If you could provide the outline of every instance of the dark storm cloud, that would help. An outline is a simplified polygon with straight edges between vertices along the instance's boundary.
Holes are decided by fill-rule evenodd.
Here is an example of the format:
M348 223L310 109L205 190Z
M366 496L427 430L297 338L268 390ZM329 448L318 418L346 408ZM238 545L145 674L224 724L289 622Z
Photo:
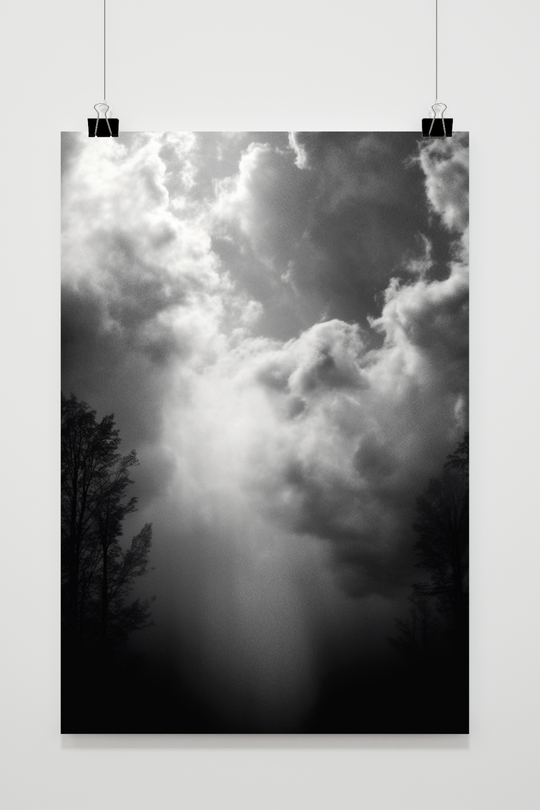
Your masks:
M395 468L395 461L392 456L391 451L373 434L366 434L362 439L354 457L354 465L360 475L376 481L384 481L391 475Z
M339 583L349 595L360 597L373 595L392 596L401 588L412 562L410 527L413 515L410 497L415 491L415 482L411 483L405 492L399 493L396 487L388 486L387 494L392 513L393 521L381 520L381 509L385 501L383 488L378 489L376 484L369 492L358 486L359 482L352 477L347 481L337 475L332 482L330 475L323 480L314 471L294 465L287 472L287 480L300 497L296 514L297 518L294 528L298 533L314 536L326 541L333 569ZM362 475L372 481L382 470L364 465L360 467ZM392 532L399 532L393 543L388 542ZM399 512L398 498L401 494L403 510Z
M301 248L290 269L291 283L308 294L315 286L327 303L326 316L358 320L375 313L378 307L377 296L386 286L391 277L402 273L403 257L408 254L415 257L418 252L418 234L427 230L427 210L421 199L422 174L409 158L418 149L418 138L415 134L355 133L297 133L290 139L297 156L297 165L307 174L311 175L314 186L310 223Z
M289 338L316 320L336 318L365 324L367 316L375 316L380 310L384 290L392 277L404 278L412 272L426 272L445 278L449 249L443 222L431 220L424 193L425 173L418 155L420 142L416 134L358 133L294 133L290 138L290 150L271 142L252 143L242 154L237 173L218 183L217 226L214 230L214 245L233 277L264 305L259 328L272 337ZM451 179L443 173L437 189ZM432 162L439 172L439 160L434 153Z

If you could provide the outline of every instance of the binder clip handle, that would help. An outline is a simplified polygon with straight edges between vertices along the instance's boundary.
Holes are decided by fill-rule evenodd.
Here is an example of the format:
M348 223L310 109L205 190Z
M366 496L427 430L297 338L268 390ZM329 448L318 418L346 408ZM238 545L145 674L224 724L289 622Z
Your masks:
M112 132L107 113L111 108L106 101L102 101L104 102L99 102L94 105L97 115L94 136L97 136L99 120L100 120L100 107L105 107L104 113L104 117L108 127L111 138L112 136Z
M433 128L433 125L437 117L437 112L434 107L442 107L440 114L444 136L446 136L446 130L444 118L444 113L447 109L447 105L442 102L436 101L430 108L433 112L433 117L429 131L428 135L430 136Z

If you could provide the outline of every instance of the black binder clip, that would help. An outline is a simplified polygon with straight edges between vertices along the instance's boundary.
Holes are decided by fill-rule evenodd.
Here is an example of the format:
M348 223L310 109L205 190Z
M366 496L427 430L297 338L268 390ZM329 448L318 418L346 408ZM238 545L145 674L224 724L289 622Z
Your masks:
M108 119L107 111L110 110L110 106L104 101L93 105L97 113L97 118L88 118L88 137L118 137L119 131L119 119L115 118ZM103 119L100 116L100 112L99 107L105 107Z
M443 103L436 101L430 108L433 112L433 118L422 118L422 133L423 137L452 137L453 122L453 118L444 118L444 113L448 106ZM434 107L440 107L444 108L440 112L440 119Z

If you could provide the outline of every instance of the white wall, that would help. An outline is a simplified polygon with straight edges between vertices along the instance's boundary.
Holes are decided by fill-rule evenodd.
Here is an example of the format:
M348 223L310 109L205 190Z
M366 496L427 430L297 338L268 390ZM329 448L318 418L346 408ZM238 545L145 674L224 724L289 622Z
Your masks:
M1 638L0 804L8 810L137 810L179 808L202 810L364 808L368 810L528 810L540 806L539 776L540 679L538 575L540 570L539 503L538 259L539 117L537 104L539 4L534 0L440 0L440 96L448 105L457 130L471 131L473 542L472 669L472 721L470 738L403 736L308 738L114 737L61 738L59 734L58 440L59 332L59 131L81 129L102 95L101 0L28 0L2 4L0 25L3 116L0 130L2 254L1 337L2 513ZM108 0L108 98L124 130L205 129L416 130L434 96L433 35L434 0L335 0L320 5L306 0L180 2L176 0Z

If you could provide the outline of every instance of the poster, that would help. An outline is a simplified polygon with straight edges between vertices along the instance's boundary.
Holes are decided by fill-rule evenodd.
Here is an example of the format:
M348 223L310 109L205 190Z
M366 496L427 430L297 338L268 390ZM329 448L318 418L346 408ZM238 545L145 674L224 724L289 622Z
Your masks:
M468 727L468 143L465 133L431 141L413 133L124 133L117 139L91 139L71 132L62 137L62 733L467 733Z

